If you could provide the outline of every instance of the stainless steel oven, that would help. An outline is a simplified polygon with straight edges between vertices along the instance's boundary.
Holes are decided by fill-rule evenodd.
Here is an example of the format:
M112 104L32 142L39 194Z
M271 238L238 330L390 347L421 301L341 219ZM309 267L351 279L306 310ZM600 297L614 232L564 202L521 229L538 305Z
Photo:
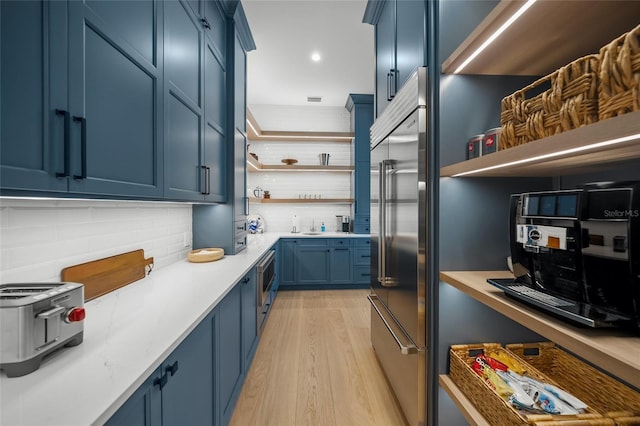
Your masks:
M276 268L275 255L276 251L272 249L261 259L257 265L257 298L258 302L257 319L258 333L261 333L272 299L270 292L274 282L276 274Z

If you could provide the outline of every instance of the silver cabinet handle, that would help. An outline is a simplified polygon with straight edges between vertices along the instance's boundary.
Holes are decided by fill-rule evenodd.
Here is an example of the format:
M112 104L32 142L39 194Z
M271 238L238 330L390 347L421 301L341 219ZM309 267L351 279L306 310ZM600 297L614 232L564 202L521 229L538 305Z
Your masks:
M413 344L405 345L401 342L397 335L396 335L373 299L379 300L376 295L368 295L367 298L379 316L380 318L400 349L401 354L406 355L416 354L419 350L417 346Z

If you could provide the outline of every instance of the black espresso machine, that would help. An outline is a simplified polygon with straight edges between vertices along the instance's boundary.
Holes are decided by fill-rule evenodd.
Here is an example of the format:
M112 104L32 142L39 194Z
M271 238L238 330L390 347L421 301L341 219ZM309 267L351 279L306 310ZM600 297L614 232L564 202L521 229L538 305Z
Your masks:
M588 184L573 190L563 190L517 194L511 195L509 226L511 257L515 279L488 279L490 283L504 290L506 294L551 313L580 324L592 327L623 326L640 331L640 181L628 182L612 182Z

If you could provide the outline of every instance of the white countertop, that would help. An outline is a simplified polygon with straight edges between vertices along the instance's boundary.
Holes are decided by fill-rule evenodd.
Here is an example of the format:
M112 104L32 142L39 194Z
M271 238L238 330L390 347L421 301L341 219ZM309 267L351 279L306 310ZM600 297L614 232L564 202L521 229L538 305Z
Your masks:
M44 360L37 371L21 377L9 378L2 372L0 376L0 425L5 426L63 426L101 424L107 420L219 302L279 238L311 238L370 237L362 234L328 233L313 235L284 233L249 234L247 249L238 254L208 263L192 263L184 260L153 272L145 278L85 304L87 315L84 326L84 341L79 346L61 349Z

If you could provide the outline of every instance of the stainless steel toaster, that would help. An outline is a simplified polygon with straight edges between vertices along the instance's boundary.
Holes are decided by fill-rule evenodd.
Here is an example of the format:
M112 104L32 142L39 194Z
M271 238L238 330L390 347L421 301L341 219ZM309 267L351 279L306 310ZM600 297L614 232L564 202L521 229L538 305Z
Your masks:
M10 377L23 376L38 369L43 358L52 352L64 346L76 346L83 341L85 311L83 306L84 300L84 286L78 283L62 282L60 283L22 283L0 284L0 368Z

